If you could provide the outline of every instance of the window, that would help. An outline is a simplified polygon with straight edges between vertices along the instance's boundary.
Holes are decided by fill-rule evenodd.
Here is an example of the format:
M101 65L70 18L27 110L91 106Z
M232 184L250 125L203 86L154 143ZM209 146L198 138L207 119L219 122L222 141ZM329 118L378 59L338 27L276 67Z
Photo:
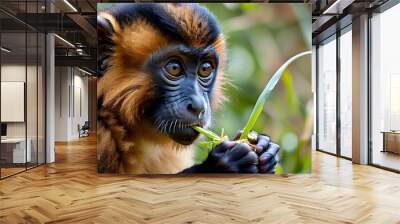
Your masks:
M353 157L352 156L352 38L351 25L342 32L340 39L340 155L349 158Z
M324 151L332 153L336 153L336 74L336 41L335 36L325 43L319 45L318 52L318 104L317 102L318 110L318 131L317 135L318 139L318 149Z
M397 170L400 170L400 102L398 97L400 94L400 67L399 58L400 46L399 42L400 38L400 32L397 28L400 20L400 5L397 5L381 13L373 15L371 19L371 48L371 83L370 114L371 126L370 135L372 142L372 147L371 156L373 164Z
M11 175L18 173L45 163L45 60L46 56L45 51L45 35L37 30L12 16L0 11L0 17L4 20L0 25L0 45L1 49L0 58L0 90L1 94L0 101L0 121L2 129L2 137L0 147L0 178L4 178ZM44 6L44 1L36 1L30 2L22 1L16 2L14 1L0 2L0 7L7 6L14 8L18 6L20 12L19 16L28 15L25 13L39 13L43 4Z

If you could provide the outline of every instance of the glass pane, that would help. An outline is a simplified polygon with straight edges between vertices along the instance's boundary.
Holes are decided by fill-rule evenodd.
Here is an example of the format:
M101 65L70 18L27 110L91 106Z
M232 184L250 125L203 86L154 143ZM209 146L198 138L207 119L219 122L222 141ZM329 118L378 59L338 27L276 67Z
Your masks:
M3 33L1 35L1 45L3 50L1 50L1 118L3 132L2 135L1 146L2 168L1 172L3 177L25 170L25 163L31 159L30 142L27 145L26 136L25 103L26 79L26 32L21 32Z
M374 15L371 21L372 29L372 75L371 86L372 90L371 103L371 119L372 123L371 127L372 141L372 163L393 169L400 170L400 105L398 97L400 94L400 66L398 54L400 51L400 46L398 42L400 38L400 32L393 27L398 27L398 21L400 21L400 5L397 5L392 8L380 14Z
M27 67L27 97L26 101L27 105L27 141L31 152L30 157L27 164L28 168L32 167L37 165L38 156L37 152L38 148L37 134L38 130L38 118L37 120L38 112L38 106L37 108L38 100L38 86L37 88L38 80L38 69L37 65L38 61L37 51L38 39L36 32L27 33L27 52L28 56Z
M39 32L38 39L38 80L38 136L38 163L41 164L45 163L45 68L45 56L46 58L45 49L45 35Z
M27 163L28 168L36 166L38 162L38 137L37 139L38 131L38 61L38 33L32 29L28 29L27 38L27 55L28 53L27 62L27 109L27 142L29 142L31 150L31 161ZM31 1L27 3L26 13L34 14L38 12L38 1ZM29 17L30 20L36 20L31 22L37 23L37 16Z
M351 30L341 35L340 40L340 98L340 107L341 135L341 145L340 147L341 151L341 155L347 157L352 158L352 34Z
M336 153L336 41L335 39L325 44L319 46L318 51L318 149L325 151L332 153Z

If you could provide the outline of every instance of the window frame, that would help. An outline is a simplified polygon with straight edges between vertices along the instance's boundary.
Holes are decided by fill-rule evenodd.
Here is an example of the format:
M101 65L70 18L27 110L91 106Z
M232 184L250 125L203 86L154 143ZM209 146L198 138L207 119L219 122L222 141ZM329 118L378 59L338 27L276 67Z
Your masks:
M342 155L341 144L341 130L340 107L341 100L340 97L340 83L341 79L340 54L340 37L346 33L352 31L352 24L350 16L346 16L337 22L343 26L341 27L337 24L331 25L336 27L336 32L329 35L323 39L319 40L316 45L316 58L315 56L316 64L316 99L316 150L318 151L351 161L353 158ZM320 111L318 106L319 100L319 88L320 82L319 77L319 48L322 43L326 44L331 41L336 41L336 96L336 149L335 153L330 152L319 147L319 133L320 129L318 119Z

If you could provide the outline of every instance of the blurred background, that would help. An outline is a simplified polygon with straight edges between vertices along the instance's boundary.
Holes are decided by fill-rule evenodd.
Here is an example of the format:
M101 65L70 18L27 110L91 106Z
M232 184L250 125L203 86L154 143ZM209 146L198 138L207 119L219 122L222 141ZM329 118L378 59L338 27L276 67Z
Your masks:
M303 4L223 3L206 3L202 4L215 14L227 39L228 49L228 67L226 75L231 80L231 85L227 86L225 93L229 101L220 106L213 119L213 124L211 128L215 133L221 133L222 128L229 137L233 138L238 130L244 127L259 95L271 77L282 64L288 59L299 52L311 50L311 4ZM276 87L257 122L254 130L268 135L281 146L280 159L280 165L277 169L278 173L306 173L311 171L311 137L313 126L313 102L311 88L311 57L304 57L291 64ZM206 158L208 150L198 145L198 153L195 161L200 162Z

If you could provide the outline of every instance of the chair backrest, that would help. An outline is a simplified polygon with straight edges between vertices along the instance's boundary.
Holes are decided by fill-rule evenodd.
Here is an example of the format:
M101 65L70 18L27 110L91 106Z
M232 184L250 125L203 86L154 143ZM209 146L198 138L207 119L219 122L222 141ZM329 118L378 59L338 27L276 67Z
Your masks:
M85 121L84 125L81 127L84 128L89 129L90 128L90 124L89 121Z

